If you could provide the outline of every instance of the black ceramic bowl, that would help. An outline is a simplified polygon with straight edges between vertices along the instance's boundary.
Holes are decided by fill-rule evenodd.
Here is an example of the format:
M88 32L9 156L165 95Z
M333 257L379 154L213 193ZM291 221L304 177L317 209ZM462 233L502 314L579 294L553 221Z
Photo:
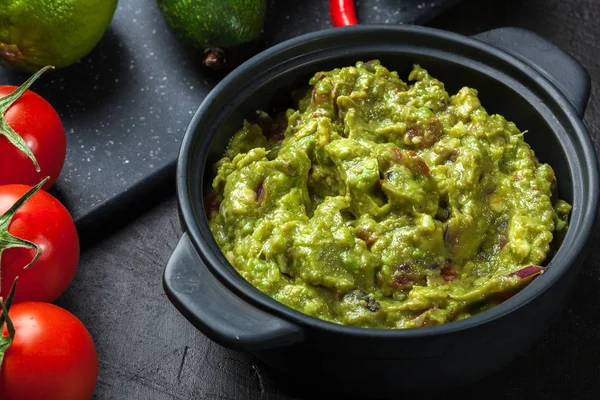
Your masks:
M374 396L397 395L399 391L461 385L498 369L528 348L550 324L564 305L582 264L598 205L598 165L592 142L581 119L588 99L590 84L588 74L579 64L556 47L533 33L515 28L505 28L470 37L417 26L359 26L315 32L272 47L248 61L229 74L208 96L195 114L182 143L177 172L177 189L184 234L165 270L164 287L171 301L202 333L226 347L250 352L274 367L301 377L303 382L324 383L334 390ZM465 85L478 89L482 103L489 112L502 114L528 132L526 138L541 161L550 163L556 171L561 196L573 205L570 227L562 245L548 265L548 270L515 296L488 311L464 320L439 326L402 330L365 329L332 324L303 314L285 306L258 291L240 276L222 255L208 227L203 208L203 193L212 180L211 164L221 157L231 137L240 127L244 118L252 116L256 109L280 110L287 105L290 90L304 84L315 72L378 58L385 66L406 77L413 63L418 63L446 84L450 94Z

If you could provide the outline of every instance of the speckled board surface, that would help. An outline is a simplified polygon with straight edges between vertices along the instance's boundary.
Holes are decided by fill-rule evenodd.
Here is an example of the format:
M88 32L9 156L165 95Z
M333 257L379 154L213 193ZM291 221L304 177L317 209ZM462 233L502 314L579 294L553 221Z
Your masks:
M47 73L31 88L47 99L61 115L68 137L68 152L64 168L53 192L70 210L82 235L100 232L118 223L123 215L152 204L153 200L172 190L175 166L180 141L195 110L221 77L205 73L200 67L195 54L179 45L166 26L154 0L121 0L111 25L102 40L91 54L69 68ZM285 1L269 0L262 46L266 47L301 34L330 27L327 0L307 0ZM363 0L356 3L359 23L424 23L459 0L420 1L416 0ZM0 69L0 83L20 85L28 76Z

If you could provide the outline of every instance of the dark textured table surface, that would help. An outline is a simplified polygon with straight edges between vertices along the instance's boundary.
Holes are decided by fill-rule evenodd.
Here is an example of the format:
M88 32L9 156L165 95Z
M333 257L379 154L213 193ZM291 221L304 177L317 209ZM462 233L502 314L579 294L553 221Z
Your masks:
M76 279L57 304L72 311L86 324L95 340L100 360L100 375L95 395L97 399L317 399L316 393L305 393L300 385L285 380L250 356L225 349L207 339L187 322L171 304L164 293L161 282L163 269L181 234L177 213L175 197L173 192L167 194L160 204L121 224L105 239L91 243L84 249ZM600 251L596 246L586 263L575 292L560 318L526 354L500 371L460 391L462 398L522 399L597 399L600 392ZM598 88L600 81L600 3L596 0L467 0L426 24L458 32L471 34L506 25L518 26L532 30L551 40L582 62L592 76L593 87L585 121L599 149L598 130L600 115ZM593 241L600 240L600 224L596 223Z

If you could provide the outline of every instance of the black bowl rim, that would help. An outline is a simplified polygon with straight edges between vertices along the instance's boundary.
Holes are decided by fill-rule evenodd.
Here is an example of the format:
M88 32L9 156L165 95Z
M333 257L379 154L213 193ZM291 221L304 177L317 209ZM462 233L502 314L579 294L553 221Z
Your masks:
M197 110L187 128L181 144L177 165L176 181L178 204L182 222L202 260L213 274L229 289L248 302L278 318L303 326L344 335L383 339L393 339L437 336L466 330L494 321L514 312L539 296L555 284L568 268L580 261L579 256L584 252L595 222L598 206L599 182L597 157L587 129L570 101L551 83L536 70L514 56L493 46L470 37L440 29L413 25L354 25L356 26L329 28L305 34L268 48L245 62L227 75L207 96ZM469 47L473 47L522 70L546 92L552 95L574 132L583 153L582 165L588 167L583 173L583 186L587 185L589 194L582 209L581 226L569 230L565 242L571 237L572 246L563 263L559 264L550 262L548 270L516 295L489 310L462 320L434 326L407 329L363 328L332 323L308 315L287 306L266 295L250 284L229 264L216 245L204 217L198 222L191 200L189 181L190 166L195 157L191 150L200 121L210 109L210 105L230 83L244 75L246 69L263 62L279 52L305 42L338 37L372 31L390 31L414 33L445 40L450 40ZM210 234L208 238L201 231L200 226ZM566 246L562 245L559 253Z

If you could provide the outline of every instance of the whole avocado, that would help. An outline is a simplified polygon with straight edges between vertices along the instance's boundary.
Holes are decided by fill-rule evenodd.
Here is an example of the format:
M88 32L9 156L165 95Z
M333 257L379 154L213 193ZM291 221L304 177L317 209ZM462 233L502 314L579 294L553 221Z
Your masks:
M266 10L266 0L157 0L158 6L168 26L183 44L199 49L204 52L203 61L204 65L216 69L224 68L230 65L231 52L240 46L256 40L260 35L264 23Z

